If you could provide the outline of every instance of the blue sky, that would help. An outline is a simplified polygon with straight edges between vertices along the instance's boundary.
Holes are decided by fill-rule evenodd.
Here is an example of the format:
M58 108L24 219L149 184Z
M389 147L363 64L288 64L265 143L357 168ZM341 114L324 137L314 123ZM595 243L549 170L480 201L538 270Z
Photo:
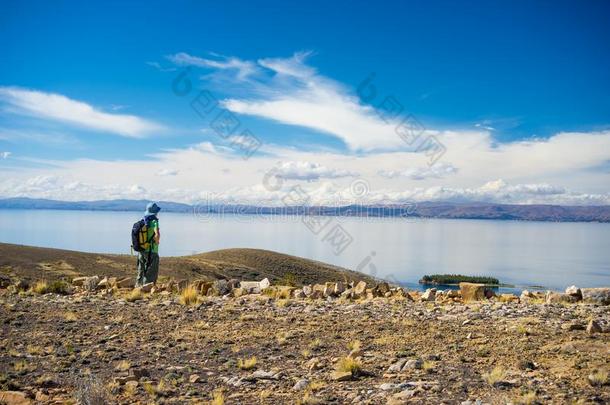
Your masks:
M0 88L0 195L90 199L137 195L191 201L211 192L239 200L257 194L256 201L274 202L282 195L261 189L260 174L277 165L289 187L302 183L314 195L343 195L355 178L363 177L370 186L372 201L395 202L413 199L457 199L514 202L608 203L610 99L610 5L605 1L475 2L310 2L288 5L283 2L55 2L5 2L0 20L1 53ZM240 160L233 140L220 138L188 105L200 89L208 89L262 144L252 158ZM448 150L442 159L430 164L389 130L379 118L380 103L390 95L413 117ZM184 98L174 95L172 81L187 67L195 89ZM373 72L377 95L372 101L359 98L359 85ZM118 175L126 170L134 174L131 180Z

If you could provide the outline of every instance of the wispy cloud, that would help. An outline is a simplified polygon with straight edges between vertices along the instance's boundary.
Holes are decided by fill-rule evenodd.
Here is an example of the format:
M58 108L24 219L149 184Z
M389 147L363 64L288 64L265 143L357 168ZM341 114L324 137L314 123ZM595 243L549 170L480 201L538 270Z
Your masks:
M37 118L62 122L99 131L111 133L127 137L140 138L162 129L162 126L152 121L133 115L106 113L84 102L71 99L61 94L44 92L16 87L0 87L0 100L4 103L5 109L11 112L35 117Z
M455 173L459 170L454 166L447 163L441 162L431 166L409 168L402 170L383 170L379 171L379 175L388 178L396 178L403 177L415 180L423 180L429 178L441 178Z
M250 61L246 61L233 57L226 57L218 55L219 59L215 60L193 56L183 52L172 55L168 55L167 59L179 66L195 66L205 68L211 68L223 70L231 70L236 72L236 78L243 80L257 71L256 63Z
M4 151L0 152L0 159L7 159L12 153L8 151Z

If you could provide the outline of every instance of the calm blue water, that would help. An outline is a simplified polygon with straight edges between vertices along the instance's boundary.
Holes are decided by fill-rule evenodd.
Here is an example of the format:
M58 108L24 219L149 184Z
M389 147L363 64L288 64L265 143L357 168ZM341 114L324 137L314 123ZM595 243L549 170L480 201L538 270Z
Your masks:
M161 256L184 255L224 248L241 247L262 248L322 261L409 284L414 283L425 273L453 273L496 276L502 282L520 285L541 285L549 288L564 289L567 285L590 286L610 286L610 224L586 223L561 223L434 219L426 220L382 218L373 219L321 217L328 222L320 231L321 224L311 225L315 233L298 218L266 216L197 216L190 214L162 213L160 217L162 233ZM4 242L103 253L130 253L130 227L139 217L140 213L38 210L0 210L0 241ZM341 230L345 230L349 236L339 238Z

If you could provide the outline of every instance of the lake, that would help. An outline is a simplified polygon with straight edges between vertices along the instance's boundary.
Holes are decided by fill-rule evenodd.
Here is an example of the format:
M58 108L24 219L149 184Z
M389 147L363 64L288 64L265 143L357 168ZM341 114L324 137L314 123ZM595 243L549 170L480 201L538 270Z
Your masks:
M186 255L225 248L243 247L267 249L330 263L412 286L426 273L452 273L495 276L502 282L517 285L539 285L554 289L563 289L572 283L582 287L610 286L610 224L590 223L568 223L395 218L315 217L293 217L163 213L160 217L162 236L160 256ZM91 252L130 254L130 227L141 216L138 212L36 210L0 210L0 241L4 242Z

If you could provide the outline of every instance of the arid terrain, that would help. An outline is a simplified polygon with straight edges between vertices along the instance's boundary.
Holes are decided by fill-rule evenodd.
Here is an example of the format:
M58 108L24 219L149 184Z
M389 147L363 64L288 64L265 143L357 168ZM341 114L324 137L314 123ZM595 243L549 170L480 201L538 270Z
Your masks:
M529 294L484 298L484 288L474 285L474 294L442 291L410 292L326 265L275 253L250 250L221 251L186 258L162 259L161 274L190 281L178 283L165 278L157 286L133 290L123 277L132 276L132 258L0 245L0 266L4 275L0 296L0 403L136 403L291 404L342 403L365 404L437 403L458 404L610 403L610 307L604 303L587 303L585 290L574 289L564 294ZM268 277L272 285L242 282ZM284 281L295 286L279 287Z

